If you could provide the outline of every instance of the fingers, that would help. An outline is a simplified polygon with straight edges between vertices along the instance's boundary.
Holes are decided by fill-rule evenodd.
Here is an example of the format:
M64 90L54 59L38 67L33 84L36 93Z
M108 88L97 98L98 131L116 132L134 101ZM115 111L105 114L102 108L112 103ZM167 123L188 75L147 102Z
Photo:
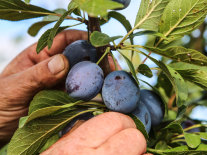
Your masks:
M123 114L119 113L112 112L108 112L97 116L84 123L69 135L69 139L68 137L66 137L70 142L72 144L78 142L78 145L90 147L95 148L99 146L103 143L110 137L119 132L122 130L129 128L136 128L136 126L133 120L129 117Z
M129 128L124 130L123 130L116 134L110 138L96 150L96 154L101 155L116 155L114 154L121 155L139 155L143 154L146 150L146 141L143 135L139 130L133 128Z
M33 45L29 47L17 56L5 69L2 73L1 76L6 76L23 71L36 64L42 61L47 59L52 56L57 54L62 53L66 46L73 42L77 40L86 40L87 38L87 33L83 31L75 30L69 30L59 33L54 39L53 44L50 50L46 47L38 55L36 52L36 48L37 44L33 44Z
M29 101L34 94L43 88L47 87L47 88L52 86L56 84L64 78L68 72L69 66L68 62L65 56L64 56L60 54L57 55L52 57L22 72L14 74L10 76L1 79L0 83L1 89L2 87L7 94L11 94L10 98L16 98L14 97L24 100L24 104L26 105L26 102L30 102ZM19 102L13 102L16 103L21 103ZM11 104L13 103L12 101Z

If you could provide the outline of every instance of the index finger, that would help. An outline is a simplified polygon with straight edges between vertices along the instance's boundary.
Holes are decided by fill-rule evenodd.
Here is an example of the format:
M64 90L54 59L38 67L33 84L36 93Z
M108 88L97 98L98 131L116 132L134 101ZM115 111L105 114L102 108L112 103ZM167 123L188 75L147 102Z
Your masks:
M83 31L75 30L67 30L58 34L54 39L52 46L50 50L46 47L38 54L36 53L36 49L37 43L34 44L29 47L19 54L6 68L3 72L2 75L6 76L9 75L22 71L44 60L52 56L57 54L62 53L66 46L73 42L77 40L86 40L88 36L87 37L87 32Z

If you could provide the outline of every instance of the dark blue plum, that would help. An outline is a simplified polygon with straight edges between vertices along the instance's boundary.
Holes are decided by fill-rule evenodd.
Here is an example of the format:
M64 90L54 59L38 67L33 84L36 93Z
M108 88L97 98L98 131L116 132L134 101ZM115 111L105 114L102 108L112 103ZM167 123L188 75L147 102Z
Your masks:
M124 113L129 113L133 111L137 105L138 102L140 97L140 91L139 87L134 79L131 75L124 71L114 71L107 75L107 77L105 78L102 90L102 97L104 102L108 109L119 112Z
M66 88L67 92L72 98L88 101L95 97L100 91L102 87L104 78L103 72L101 68L96 64L89 61L82 61L73 66L68 75L66 79Z
M181 125L183 129L190 127L194 125L196 125L194 124L196 123L191 120L186 120L182 122ZM187 131L188 133L199 132L200 132L200 129L198 128L194 128L192 129Z
M67 58L69 62L70 66L71 69L75 64L77 64L79 62L84 61L88 61L97 62L97 53L96 48L91 45L91 44L87 42L89 41L83 40L77 40L66 47L63 53Z
M143 102L146 106L150 113L151 117L152 126L156 126L160 124L163 119L164 115L163 105L164 107L164 105L160 97L161 96L159 96L154 92L150 90L142 89L140 92L140 102Z
M67 133L73 128L75 124L78 120L82 120L86 121L92 118L93 117L95 116L91 113L86 113L84 114L83 114L71 120L64 128L62 128L64 129L59 132L59 136L61 137Z
M125 6L123 8L119 8L116 10L121 10L127 8L129 5L131 1L132 0L111 0L122 4Z
M138 105L134 111L131 113L134 115L143 123L148 134L150 132L151 126L151 117L150 113L147 108L145 104L141 101L140 101Z

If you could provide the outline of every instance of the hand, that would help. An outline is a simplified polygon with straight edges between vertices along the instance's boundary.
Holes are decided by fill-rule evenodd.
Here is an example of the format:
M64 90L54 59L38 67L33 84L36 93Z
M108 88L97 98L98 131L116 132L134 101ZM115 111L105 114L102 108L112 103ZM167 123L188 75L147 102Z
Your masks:
M136 126L134 122L130 117L120 113L113 112L109 112L97 116L87 121L71 132L70 132L64 136L57 142L53 145L46 151L40 155L139 155L143 154L146 150L146 141L144 137L140 131L136 129Z
M69 67L67 59L61 54L66 46L76 40L87 39L87 33L82 31L72 30L68 30L70 31L65 31L59 34L55 37L54 42L51 49L49 50L46 48L38 54L35 52L36 44L32 45L17 56L5 69L0 75L0 131L0 142L6 142L10 139L14 132L17 128L19 118L26 115L28 110L28 105L31 100L36 93L42 89L54 86L62 80L63 80L67 73Z

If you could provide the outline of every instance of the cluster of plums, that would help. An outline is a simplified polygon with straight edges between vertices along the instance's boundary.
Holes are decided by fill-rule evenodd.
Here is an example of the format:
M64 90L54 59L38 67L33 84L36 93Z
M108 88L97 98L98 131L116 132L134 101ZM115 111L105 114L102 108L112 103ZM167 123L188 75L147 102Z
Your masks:
M104 74L101 68L95 63L97 60L96 48L91 45L91 44L84 40L78 40L69 45L64 51L63 54L68 58L71 69L66 79L66 84L65 84L67 92L73 98L85 101L89 101L99 94L101 91L103 100L107 108L110 110L127 114L132 114L136 116L144 125L148 133L151 129L151 125L154 126L159 125L163 118L162 102L160 98L157 94L152 91L143 89L142 91L132 76L128 73L124 71L114 71L109 74L104 78ZM69 130L78 119L86 120L91 118L91 114L86 114L76 119L69 123L65 129L63 129L62 134Z

